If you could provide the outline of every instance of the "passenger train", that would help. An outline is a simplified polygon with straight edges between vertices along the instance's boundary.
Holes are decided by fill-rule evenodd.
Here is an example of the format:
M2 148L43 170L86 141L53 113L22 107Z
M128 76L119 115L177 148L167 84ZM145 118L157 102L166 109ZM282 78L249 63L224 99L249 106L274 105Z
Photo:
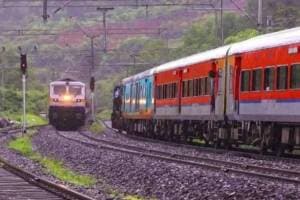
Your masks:
M49 94L49 112L48 110L49 120L50 124L59 129L64 128L64 129L77 128L84 125L85 120L86 116L86 87L84 83L70 79L62 79L64 80L55 81L50 83Z
M291 151L300 145L300 28L295 28L274 33L263 35L241 42L200 53L161 65L122 80L122 84L116 87L114 91L114 107L112 115L112 126L119 130L151 137L161 138L169 140L181 140L188 141L197 138L203 140L208 145L227 147L243 144L257 146L263 152L270 150L280 155L286 150Z

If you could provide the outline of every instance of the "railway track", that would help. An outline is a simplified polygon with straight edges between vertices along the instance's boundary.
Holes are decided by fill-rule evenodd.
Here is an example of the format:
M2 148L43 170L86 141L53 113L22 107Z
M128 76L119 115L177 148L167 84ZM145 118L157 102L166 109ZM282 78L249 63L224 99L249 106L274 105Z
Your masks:
M0 129L0 134L4 135L6 134L10 134L17 133L22 131L22 128L19 126L14 126L12 127L11 127ZM47 125L34 125L32 126L28 126L27 129L30 129L39 128Z
M257 177L266 179L300 185L300 172L296 171L273 168L269 167L265 167L254 165L247 165L235 162L221 160L210 158L196 157L185 155L169 153L163 151L151 150L135 146L128 145L100 139L89 136L82 132L78 132L82 139L73 137L72 134L63 134L62 132L56 131L59 136L64 138L81 144L89 147L101 149L105 149L134 155L141 156L164 161L198 167L211 169L224 172L233 173L254 177ZM85 137L86 141L82 140Z
M0 157L0 199L8 199L21 200L25 199L36 200L44 199L51 200L69 199L82 200L92 200L92 198L84 195L60 185L54 183L36 176L21 169L8 163Z
M101 121L97 121L102 124L109 130L114 134L121 134L126 137L135 140L142 141L146 141L152 143L157 143L174 147L178 148L179 147L195 150L195 151L208 152L219 154L226 154L228 153L232 155L243 157L251 158L261 160L278 160L291 162L300 163L300 156L291 154L285 154L279 157L278 156L271 153L267 153L261 154L259 151L240 148L223 149L221 148L208 147L203 145L199 145L183 143L179 142L172 142L164 140L160 140L151 138L128 134L125 132L120 133L116 130L112 128L111 127L109 123L110 123L110 121L106 121L100 120Z

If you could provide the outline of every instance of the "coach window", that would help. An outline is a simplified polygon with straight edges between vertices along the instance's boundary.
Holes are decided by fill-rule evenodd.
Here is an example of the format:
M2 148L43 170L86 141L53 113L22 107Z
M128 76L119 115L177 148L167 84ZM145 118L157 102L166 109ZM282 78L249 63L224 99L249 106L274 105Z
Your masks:
M241 91L249 91L250 89L250 71L242 71L241 82Z
M205 78L206 90L206 95L210 95L210 90L211 90L210 86L210 82L208 77Z
M201 95L205 95L205 91L206 87L205 82L205 78L201 78Z
M286 66L280 66L282 67L278 67L277 70L277 89L281 90L283 89L287 89L287 84L288 80L287 82L288 78L287 80L288 76L287 78L288 72L288 67Z
M194 79L194 96L198 96L198 79Z
M170 98L170 84L167 84L166 87L167 88L166 91L166 99Z
M266 68L264 72L264 88L266 91L273 90L274 88L275 71L275 68L271 67L270 68Z
M178 84L176 83L174 83L174 97L175 99L178 95Z
M262 70L260 69L255 69L257 70L253 70L252 85L252 91L257 91L261 90L261 86L262 74Z
M162 99L162 95L163 91L162 90L162 86L161 85L157 87L159 87L158 96L159 94L159 99Z
M187 81L183 81L183 85L182 89L183 91L182 92L182 96L185 97L187 96Z
M193 80L189 80L188 83L188 96L193 96Z
M163 85L163 99L166 99L167 97L167 85L165 85L167 84Z
M294 64L293 66L292 64L291 71L291 88L295 89L296 88L300 88L300 64Z

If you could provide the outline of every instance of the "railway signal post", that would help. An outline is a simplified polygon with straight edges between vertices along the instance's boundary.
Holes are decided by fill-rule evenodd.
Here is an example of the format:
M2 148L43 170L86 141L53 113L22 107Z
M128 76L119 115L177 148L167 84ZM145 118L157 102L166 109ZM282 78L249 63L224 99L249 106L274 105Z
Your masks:
M95 112L94 97L95 82L95 78L93 77L91 77L90 82L91 98L91 109L92 121L95 121Z
M25 54L21 54L21 59L20 66L22 74L22 78L23 94L23 110L22 127L22 132L25 133L26 133L26 80L27 64L27 55Z

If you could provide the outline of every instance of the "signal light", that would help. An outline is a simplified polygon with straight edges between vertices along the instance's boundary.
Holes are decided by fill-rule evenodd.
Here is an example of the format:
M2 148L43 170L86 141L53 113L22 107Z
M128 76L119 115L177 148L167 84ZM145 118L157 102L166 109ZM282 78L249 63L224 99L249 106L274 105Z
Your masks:
M27 55L25 54L21 54L20 63L20 67L23 74L26 74L27 66Z
M90 90L93 92L95 88L95 78L93 77L91 77L90 82Z

